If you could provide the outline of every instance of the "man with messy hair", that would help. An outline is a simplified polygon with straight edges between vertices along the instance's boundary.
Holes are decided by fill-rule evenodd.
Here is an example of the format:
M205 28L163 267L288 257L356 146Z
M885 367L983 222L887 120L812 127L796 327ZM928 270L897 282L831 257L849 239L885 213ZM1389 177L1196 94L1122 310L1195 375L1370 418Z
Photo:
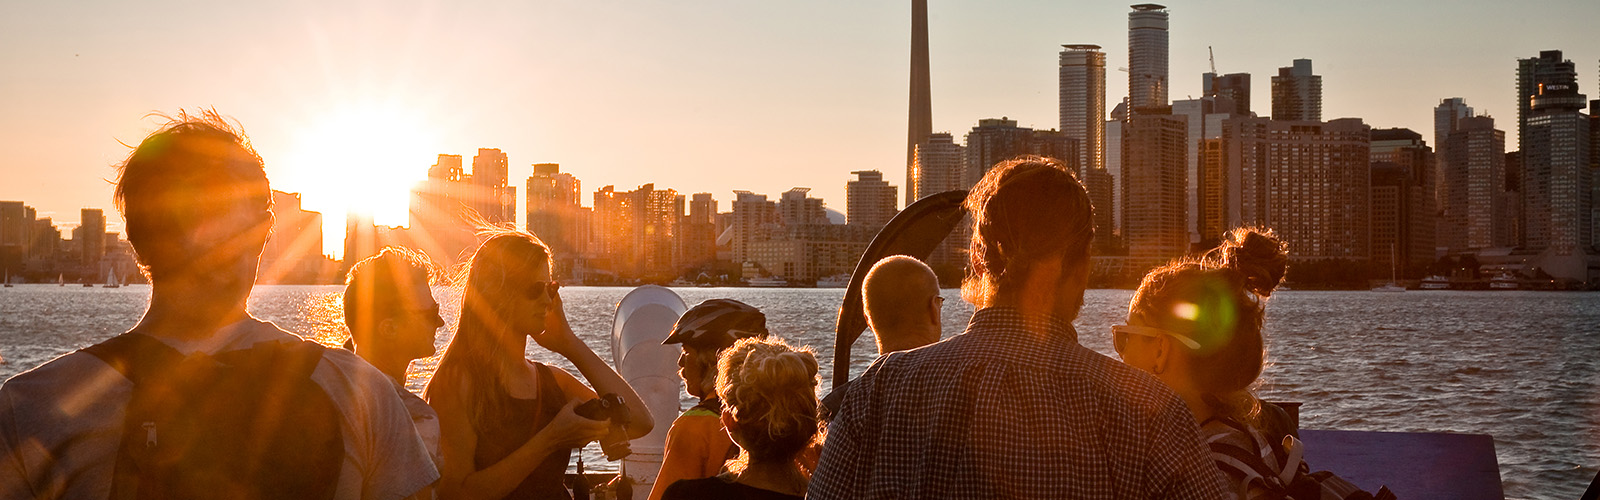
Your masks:
M241 134L210 109L197 116L182 114L141 142L121 166L114 197L126 223L126 233L151 284L149 308L133 328L102 343L60 357L10 379L0 388L0 498L292 498L389 499L411 496L439 478L403 405L386 376L348 351L324 348L250 315L246 309L263 249L273 226L270 189L262 161Z

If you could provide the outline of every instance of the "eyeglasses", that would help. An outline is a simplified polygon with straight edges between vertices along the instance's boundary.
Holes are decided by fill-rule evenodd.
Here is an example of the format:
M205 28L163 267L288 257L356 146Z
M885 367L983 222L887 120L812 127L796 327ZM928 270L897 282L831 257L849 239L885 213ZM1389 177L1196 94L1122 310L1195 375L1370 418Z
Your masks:
M536 298L546 294L549 294L553 286L557 283L553 281L537 281L529 284L528 289L528 293L530 297Z
M1196 350L1200 349L1200 344L1190 337L1163 329L1150 327L1127 325L1113 325L1112 330L1114 335L1129 334L1152 337L1170 336L1185 346L1192 350Z

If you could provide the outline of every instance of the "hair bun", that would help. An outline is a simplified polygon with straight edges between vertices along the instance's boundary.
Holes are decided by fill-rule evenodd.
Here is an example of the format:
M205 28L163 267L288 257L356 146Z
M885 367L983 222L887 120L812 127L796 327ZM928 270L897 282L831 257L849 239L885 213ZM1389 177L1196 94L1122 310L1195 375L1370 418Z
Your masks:
M1246 289L1262 297L1268 297L1283 280L1288 264L1287 245L1279 239L1272 229L1245 227L1230 231L1219 249L1221 254L1222 265L1239 273L1244 277Z

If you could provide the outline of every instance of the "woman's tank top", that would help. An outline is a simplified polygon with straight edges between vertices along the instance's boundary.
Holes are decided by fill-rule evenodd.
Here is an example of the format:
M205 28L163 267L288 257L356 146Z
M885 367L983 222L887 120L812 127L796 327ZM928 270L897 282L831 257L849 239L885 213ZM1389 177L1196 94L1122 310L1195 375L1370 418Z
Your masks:
M500 411L479 417L474 423L477 443L474 459L478 470L492 466L520 447L540 429L549 424L566 404L566 397L556 383L551 367L535 362L538 371L539 383L537 399L522 399L511 397L503 391L489 391L499 398ZM571 499L564 486L565 474L572 449L556 450L542 462L505 498L512 499Z

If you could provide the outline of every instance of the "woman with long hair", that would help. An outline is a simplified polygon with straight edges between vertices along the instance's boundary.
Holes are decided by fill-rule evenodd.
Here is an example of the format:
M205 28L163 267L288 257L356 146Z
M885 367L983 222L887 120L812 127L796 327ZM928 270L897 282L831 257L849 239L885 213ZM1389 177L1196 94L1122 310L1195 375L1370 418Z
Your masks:
M1219 444L1243 449L1244 457L1261 456L1265 462L1281 467L1287 464L1296 442L1284 439L1292 430L1283 411L1256 398L1251 389L1266 366L1263 326L1266 301L1283 279L1288 261L1286 245L1267 229L1241 228L1231 231L1222 245L1201 257L1179 259L1147 273L1131 302L1126 325L1113 326L1113 346L1126 363L1154 375L1182 397L1202 428L1202 434L1212 446L1213 456L1230 480L1231 492L1239 498L1252 498L1266 491L1272 478L1260 477L1243 468L1224 466L1240 458L1219 452Z
M810 474L803 465L805 452L818 442L820 434L816 393L818 366L815 356L807 347L794 348L777 338L742 338L721 354L716 377L716 391L723 404L722 421L728 433L741 449L739 457L728 464L729 472L715 477L677 481L666 489L663 500L714 499L761 499L790 500L804 498Z
M441 426L439 497L443 499L571 498L563 483L572 450L606 436L612 424L576 414L574 408L600 394L619 394L632 416L623 430L629 440L649 433L654 421L633 389L574 334L566 319L557 285L552 279L550 252L545 245L529 233L496 230L479 246L464 273L461 314L456 332L424 394L438 412ZM526 359L527 339L571 361L594 389L562 369Z

